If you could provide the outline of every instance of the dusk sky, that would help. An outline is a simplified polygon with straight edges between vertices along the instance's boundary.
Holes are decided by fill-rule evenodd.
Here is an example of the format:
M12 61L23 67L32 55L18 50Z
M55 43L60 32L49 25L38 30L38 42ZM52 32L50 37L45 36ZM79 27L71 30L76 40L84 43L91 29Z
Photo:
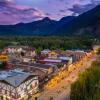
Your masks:
M52 19L58 20L65 16L76 16L83 13L84 12L100 4L100 0L0 0L0 24L4 24L2 25L9 24L14 24L22 22L24 22L24 23L33 21L41 19L45 17L50 17Z

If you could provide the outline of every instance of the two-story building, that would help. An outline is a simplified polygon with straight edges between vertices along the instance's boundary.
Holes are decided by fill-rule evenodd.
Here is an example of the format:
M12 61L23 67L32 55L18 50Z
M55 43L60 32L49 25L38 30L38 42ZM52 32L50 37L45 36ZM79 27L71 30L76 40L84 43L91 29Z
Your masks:
M38 81L38 77L35 75L33 75L29 73L23 72L22 70L14 69L16 70L11 70L7 72L8 71L0 71L0 100L28 100L28 96L29 98L30 96L38 91L38 83L39 85Z

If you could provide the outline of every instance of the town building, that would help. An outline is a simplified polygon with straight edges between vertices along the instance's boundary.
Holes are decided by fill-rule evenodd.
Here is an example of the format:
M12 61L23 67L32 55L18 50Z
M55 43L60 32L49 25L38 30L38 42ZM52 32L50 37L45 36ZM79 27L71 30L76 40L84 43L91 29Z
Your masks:
M48 57L56 58L58 55L59 54L55 51L52 51L48 53Z
M4 51L8 54L15 54L19 56L35 56L36 54L35 49L29 46L9 46L5 48L4 47Z
M13 69L15 70L5 71L0 71L0 100L28 100L29 97L34 94L38 91L38 87L39 83L38 80L38 76L32 74L27 72L23 72L23 70L19 69Z
M98 53L97 52L100 47L100 45L94 45L93 47L94 53Z
M50 77L58 71L58 67L56 65L52 64L48 64L34 63L21 63L13 65L17 68L20 68L26 71L38 76L39 77L39 81L41 81L46 80L44 79Z
M52 52L48 49L45 49L41 51L41 55L48 55L50 53L48 52Z
M64 55L68 57L72 57L73 61L73 63L80 60L86 56L87 56L87 52L86 52L82 50L66 50L64 54Z

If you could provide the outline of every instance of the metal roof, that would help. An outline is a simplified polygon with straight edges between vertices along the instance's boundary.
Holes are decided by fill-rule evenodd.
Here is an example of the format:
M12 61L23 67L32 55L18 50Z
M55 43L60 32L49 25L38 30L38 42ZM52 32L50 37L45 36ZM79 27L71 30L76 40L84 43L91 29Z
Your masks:
M8 71L1 71L0 74L0 81L4 81L14 87L17 87L23 82L30 76L32 76L32 74L24 72L20 70L18 70L14 69L16 70L11 70L7 72Z
M16 66L23 66L27 67L25 66L30 67L41 69L47 70L52 67L54 67L54 65L46 64L34 63L27 63L23 64L25 63L19 63L21 64L16 64Z

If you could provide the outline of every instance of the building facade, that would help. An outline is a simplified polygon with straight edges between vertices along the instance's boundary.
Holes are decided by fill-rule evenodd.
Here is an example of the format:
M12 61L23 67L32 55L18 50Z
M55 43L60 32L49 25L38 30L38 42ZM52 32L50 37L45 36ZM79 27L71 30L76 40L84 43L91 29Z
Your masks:
M13 70L15 71L4 72L0 72L1 76L0 77L0 100L27 100L27 99L38 91L38 83L39 85L38 81L38 77L30 74L30 73L23 72L17 71Z

